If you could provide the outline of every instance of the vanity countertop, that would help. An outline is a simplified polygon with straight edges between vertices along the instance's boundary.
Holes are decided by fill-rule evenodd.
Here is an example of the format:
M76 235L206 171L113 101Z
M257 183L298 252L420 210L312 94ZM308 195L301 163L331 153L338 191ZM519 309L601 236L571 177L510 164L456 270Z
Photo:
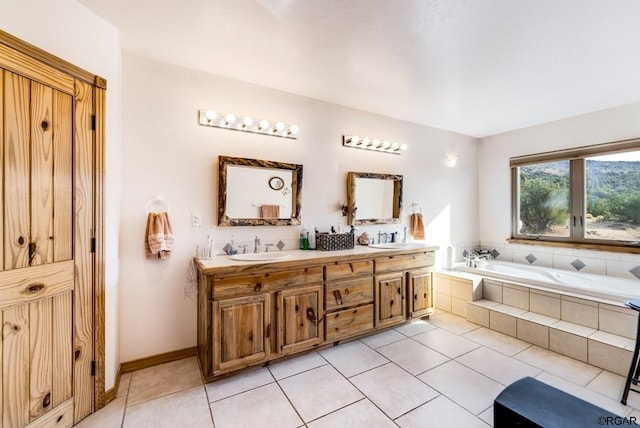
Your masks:
M409 247L398 249L388 249L370 248L366 246L356 245L353 249L336 251L302 250L289 250L276 253L289 255L285 258L273 260L250 261L234 260L228 255L220 255L213 259L203 260L196 257L196 263L203 274L236 274L245 272L250 273L259 273L277 268L297 268L304 267L311 262L321 264L370 258L375 257L383 257L405 255L421 252L439 250L438 246L419 244L409 244Z

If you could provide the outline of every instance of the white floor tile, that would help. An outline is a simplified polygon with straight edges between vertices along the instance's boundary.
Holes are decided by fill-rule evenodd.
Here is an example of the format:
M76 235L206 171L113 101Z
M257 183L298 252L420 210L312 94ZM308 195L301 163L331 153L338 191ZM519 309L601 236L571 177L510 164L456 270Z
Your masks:
M514 356L514 358L558 376L580 385L584 386L598 375L603 370L579 361L536 346L533 346Z
M413 339L451 358L455 358L479 347L477 343L445 330L440 328L413 336Z
M389 361L377 352L373 350L368 346L359 341L353 341L320 351L320 353L327 361L347 378L371 369L388 363Z
M402 341L393 343L379 348L376 350L398 365L412 374L416 375L446 362L449 358L411 339L406 338Z
M395 328L396 331L408 337L431 330L437 327L425 320L420 319L407 323Z
M292 406L276 383L272 383L211 404L211 410L216 428L243 428L266 427L293 428L298 427L303 424Z
M456 359L456 361L506 386L522 378L529 376L534 377L542 372L541 370L527 364L485 347L481 347Z
M305 422L311 421L350 404L363 398L362 394L334 368L327 365L278 381L283 390Z
M359 428L393 428L397 425L368 400L364 399L327 415L308 424L308 428L334 428L338 427Z
M486 428L487 424L466 410L444 396L441 395L436 398L397 419L396 422L401 428L438 428L452 426L471 428Z
M482 326L469 322L464 318L447 312L442 312L429 318L429 323L436 326L460 335L464 334L477 329Z
M276 380L278 380L328 364L327 361L316 352L306 354L297 356L282 361L276 362L268 366L268 368Z
M504 334L483 327L464 334L462 337L472 340L480 344L507 355L512 356L530 347L531 344Z
M417 377L428 385L443 394L475 415L478 415L492 405L495 398L504 388L504 386L466 367L455 361L451 361L422 374Z
M275 381L267 368L260 368L260 369L247 372L206 384L207 395L209 402L214 402L270 383Z
M202 385L202 380L198 363L195 357L184 359L167 363L133 372L130 383L127 406L128 406L174 393L180 391L182 391Z
M587 389L608 397L616 401L620 401L624 387L626 378L622 376L606 371L604 371L586 385ZM640 393L636 393L630 390L627 401L627 405L640 410ZM631 385L632 388L639 389L637 386Z
M200 386L189 390L179 392L127 407L124 421L123 428L153 428L200 427L205 428L213 426L204 388Z
M406 336L399 333L392 329L379 333L359 339L368 346L375 349L376 348L383 346L402 340L406 338Z
M436 397L438 393L411 375L394 364L392 363L361 374L351 378L351 382L388 416L394 419Z
M119 428L122 426L126 401L126 396L117 398L102 409L100 411L90 415L84 419L78 424L73 427L78 428Z
M479 415L479 418L486 422L489 426L493 427L494 423L494 419L493 412L494 410L492 405L490 408L483 412Z

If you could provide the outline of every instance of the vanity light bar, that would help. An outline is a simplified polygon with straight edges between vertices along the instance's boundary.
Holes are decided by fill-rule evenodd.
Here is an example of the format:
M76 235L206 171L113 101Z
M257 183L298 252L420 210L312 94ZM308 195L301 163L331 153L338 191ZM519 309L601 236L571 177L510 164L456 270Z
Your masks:
M270 122L264 119L260 120L255 120L248 116L241 118L237 118L233 113L229 113L222 115L211 109L199 110L199 124L203 126L207 126L227 129L254 133L292 139L297 139L299 129L297 125L288 125L282 122Z
M343 135L343 146L362 149L395 154L400 154L408 148L407 144L400 144L396 142L391 142L386 140L374 139L352 135Z

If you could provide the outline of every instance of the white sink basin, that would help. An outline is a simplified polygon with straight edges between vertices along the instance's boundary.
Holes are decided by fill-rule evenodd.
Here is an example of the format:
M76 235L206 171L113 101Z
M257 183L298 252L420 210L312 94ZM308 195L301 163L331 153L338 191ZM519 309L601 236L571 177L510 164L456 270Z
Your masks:
M394 242L395 243L391 243L371 244L369 246L370 248L385 249L403 249L414 248L417 246L416 245L408 243Z
M277 252L265 252L261 253L253 253L239 254L231 255L230 259L234 260L243 261L264 261L279 260L284 259L290 257L290 254L285 254Z

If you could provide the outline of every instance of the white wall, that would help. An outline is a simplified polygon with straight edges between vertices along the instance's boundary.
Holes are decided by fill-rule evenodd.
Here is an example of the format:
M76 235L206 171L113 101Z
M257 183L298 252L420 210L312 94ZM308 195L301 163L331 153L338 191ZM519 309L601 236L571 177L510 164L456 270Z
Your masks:
M73 0L0 0L0 26L2 30L84 69L108 79L107 98L107 146L106 161L107 165L106 178L106 296L106 389L113 387L117 370L119 366L118 307L118 217L120 197L120 51L119 39L115 27Z
M546 266L573 269L568 264L577 257L586 262L588 266L582 271L632 278L636 278L628 272L630 268L640 265L640 256L614 253L522 245L512 245L505 243L511 233L511 191L509 159L511 157L634 138L640 136L640 103L628 105L587 114L485 138L479 143L478 167L479 197L479 236L483 246L497 248L503 259L526 263L523 258L531 252L539 259L534 263Z
M338 207L346 201L346 176L348 171L404 174L405 214L411 202L419 203L426 218L428 241L442 245L476 243L477 139L438 130L195 71L125 55L123 59L123 115L121 244L121 360L126 361L192 346L196 343L196 296L185 294L184 286L187 269L198 241L206 233L206 226L216 224L217 184L217 156L225 155L304 164L302 213L303 223L311 222L323 231L343 220ZM206 108L297 124L300 128L299 140L292 140L198 126L197 110ZM175 239L174 251L169 261L144 260L143 245L146 203L159 193L168 200ZM290 249L297 245L300 227L215 227L216 246L220 248L234 235L237 242L251 242L257 234L264 244L282 239ZM409 150L400 156L341 147L342 133L389 139L410 145ZM190 226L191 212L201 212L204 227L197 231ZM445 166L446 154L458 154L459 160L456 169ZM369 227L370 232L400 230L400 226Z

